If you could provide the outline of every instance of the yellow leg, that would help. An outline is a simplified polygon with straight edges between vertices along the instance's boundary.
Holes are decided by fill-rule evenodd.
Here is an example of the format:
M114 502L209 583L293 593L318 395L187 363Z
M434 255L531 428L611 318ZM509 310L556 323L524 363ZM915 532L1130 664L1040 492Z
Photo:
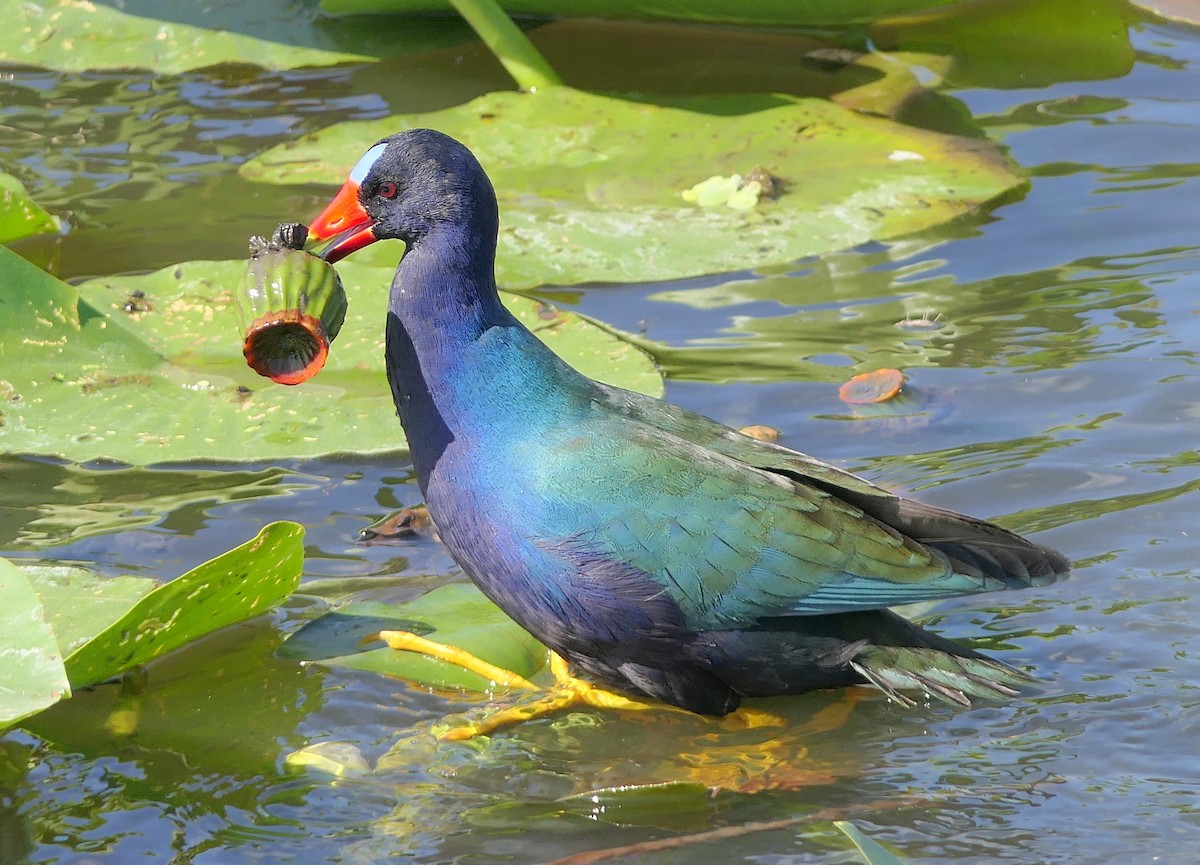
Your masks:
M635 711L651 710L693 714L683 709L656 701L647 701L631 698L606 690L572 675L566 661L555 652L551 652L549 667L556 681L545 696L533 702L503 709L475 722L446 730L439 736L444 740L464 740L480 735L488 735L496 730L568 708L587 706L596 708ZM783 719L762 711L740 709L723 720L740 718L740 727L780 726L786 723Z
M414 652L443 660L473 672L501 686L519 688L532 691L541 690L538 686L518 674L492 664L460 648L433 641L407 631L396 631L386 630L368 639L381 639L393 649Z
M549 666L555 682L544 696L534 701L503 709L472 723L448 729L439 735L443 740L464 740L565 709L582 706L633 711L657 710L692 714L685 710L656 701L652 702L635 699L606 690L572 675L566 661L555 652L551 652ZM502 686L538 691L538 686L517 674L489 663L460 648L439 643L406 631L383 631L376 635L393 649L417 652L458 665ZM742 707L722 720L722 727L741 729L768 726L781 726L786 723L782 718L762 711Z
M605 690L572 675L565 660L555 652L551 652L549 666L555 682L546 695L535 701L503 709L477 721L444 731L440 736L443 740L465 740L481 735L488 735L498 729L566 709L585 705L598 708L642 711L652 709L683 711L660 703L651 703L633 699Z

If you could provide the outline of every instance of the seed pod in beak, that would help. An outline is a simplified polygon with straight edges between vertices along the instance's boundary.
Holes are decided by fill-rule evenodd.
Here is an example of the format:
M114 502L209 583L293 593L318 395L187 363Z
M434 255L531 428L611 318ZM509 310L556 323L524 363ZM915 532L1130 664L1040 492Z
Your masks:
M341 328L347 309L346 296L340 280L331 264L295 246L303 245L303 226L280 226L269 241L257 236L250 241L251 257L237 297L247 363L258 373L282 384L297 385L315 375L325 364L331 344Z

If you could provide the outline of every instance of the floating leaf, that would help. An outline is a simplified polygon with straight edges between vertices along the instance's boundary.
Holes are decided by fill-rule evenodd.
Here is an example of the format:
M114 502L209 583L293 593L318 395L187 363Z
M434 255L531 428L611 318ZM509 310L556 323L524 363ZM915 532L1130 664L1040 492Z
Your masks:
M292 522L275 522L263 528L255 538L203 564L146 594L118 619L65 659L68 676L75 687L93 684L150 661L170 651L228 625L265 613L289 595L297 587L303 560L303 527Z
M488 691L493 685L482 677L447 662L410 652L378 647L363 649L359 641L382 630L409 630L436 641L461 648L497 666L529 678L545 663L546 649L470 584L449 584L434 590L413 601L396 604L376 602L350 604L326 614L292 634L278 651L280 657L305 660L393 676L435 687Z
M39 234L58 232L57 221L39 205L31 199L18 179L0 171L0 244L21 238Z
M156 581L147 577L129 576L105 577L78 567L34 564L21 566L23 571L32 584L45 609L61 653L66 657L123 617L135 604L156 587Z
M865 835L852 822L836 820L833 825L850 838L870 865L903 865L902 860L876 842Z
M898 50L948 55L953 60L945 73L946 79L960 88L972 86L1030 88L1047 86L1056 82L1094 80L1124 76L1133 66L1135 53L1127 31L1132 16L1125 0L1091 0L1082 4L1050 0L976 0L875 22L868 30L874 44L888 52Z
M55 637L46 619L42 603L21 571L7 560L0 558L0 609L4 610L4 628L0 640L0 730L70 695L70 687Z
M45 0L9 4L4 28L0 30L0 60L67 71L141 68L170 73L227 63L252 64L275 69L359 62L447 46L474 39L467 27L456 21L357 21L333 22L304 13L290 0L257 0L253 3L164 3L159 0L127 0L109 5L86 0Z
M643 104L558 87L538 94L492 93L444 111L342 123L273 148L238 169L249 179L277 183L340 183L366 148L381 138L408 127L435 127L463 141L479 157L499 193L502 217L497 277L508 287L595 281L642 282L787 263L800 257L918 230L957 216L1024 182L996 147L987 141L939 134L856 113L824 100L774 96L695 97L677 108ZM695 207L679 195L707 176L740 174L759 166L780 181L784 193L749 210ZM395 253L369 250L357 258L381 263Z
M386 384L381 343L391 271L340 263L339 270L350 298L350 310L324 371L302 387L282 387L259 377L245 363L231 300L246 267L244 262L192 262L140 276L115 276L70 287L0 246L0 355L6 359L0 374L0 450L60 455L78 461L107 457L141 465L201 458L232 460L309 456L343 450L375 452L403 447L404 440ZM662 392L662 378L646 354L575 315L525 298L505 297L512 311L563 358L585 373L608 382L657 395ZM145 309L127 312L130 296L138 292Z

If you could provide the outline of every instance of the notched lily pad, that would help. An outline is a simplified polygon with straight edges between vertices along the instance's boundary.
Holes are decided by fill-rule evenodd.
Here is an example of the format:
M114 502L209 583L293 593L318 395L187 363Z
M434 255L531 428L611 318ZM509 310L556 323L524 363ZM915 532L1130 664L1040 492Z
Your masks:
M497 266L500 283L510 287L595 281L644 282L788 263L798 258L922 229L957 216L1025 182L991 142L936 133L862 115L820 99L732 96L694 98L677 108L638 103L558 87L537 94L493 93L442 111L339 124L272 149L239 167L247 179L277 183L340 183L366 148L381 138L409 127L434 127L457 138L470 147L488 171L500 197L502 224ZM746 209L696 207L679 196L708 176L730 177L757 166L781 182L782 194ZM386 253L366 250L358 260L379 261Z

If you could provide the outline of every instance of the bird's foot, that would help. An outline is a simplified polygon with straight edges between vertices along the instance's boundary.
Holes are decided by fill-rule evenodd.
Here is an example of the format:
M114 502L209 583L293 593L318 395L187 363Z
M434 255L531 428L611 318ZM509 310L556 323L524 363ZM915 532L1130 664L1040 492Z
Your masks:
M571 674L567 662L555 652L551 652L549 667L555 681L543 696L533 701L505 708L473 722L443 730L438 737L444 740L459 741L490 734L499 729L566 709L584 706L596 708L635 711L658 710L692 715L689 711L660 702L635 699L604 689ZM460 648L436 642L407 631L382 631L377 636L393 649L415 652L444 660L476 673L499 686L535 691L543 690L520 675L492 664ZM785 726L785 719L761 710L742 707L720 720L724 729L747 729L768 726Z
M555 652L551 652L549 665L555 681L544 696L534 701L499 710L477 721L440 732L440 738L444 740L464 740L483 735L488 735L499 729L566 709L584 706L598 708L637 711L651 710L684 711L661 703L634 699L601 688L571 674L567 662Z

